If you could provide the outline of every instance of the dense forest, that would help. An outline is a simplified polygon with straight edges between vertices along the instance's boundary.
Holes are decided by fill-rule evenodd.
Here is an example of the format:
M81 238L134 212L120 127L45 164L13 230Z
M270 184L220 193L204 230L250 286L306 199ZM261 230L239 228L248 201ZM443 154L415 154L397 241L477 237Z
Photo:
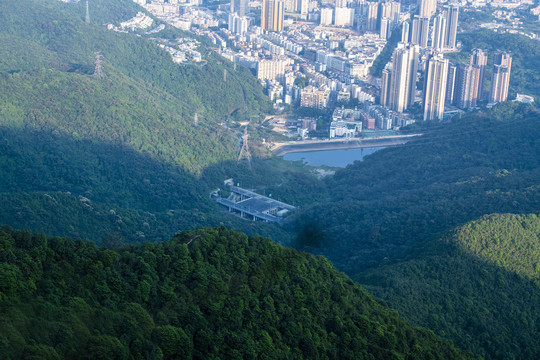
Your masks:
M107 21L101 17L99 23L86 25L77 12L83 10L82 5L66 4L54 0L44 1L26 0L12 3L0 3L0 38L3 45L0 51L0 87L4 90L0 95L0 125L11 128L54 132L75 139L83 139L121 144L154 157L177 165L190 172L198 173L207 165L234 158L238 135L218 125L232 113L248 117L268 110L268 101L256 81L245 68L234 69L229 62L202 48L209 61L204 66L190 65L181 66L172 62L169 54L148 39L107 30L102 24ZM111 14L119 14L113 8L127 1L92 2L92 7L108 9ZM103 56L103 79L93 78L95 57L98 52ZM223 81L223 71L228 71L227 82Z
M80 357L91 359L328 359L461 359L473 358L456 350L450 342L440 340L430 331L409 326L396 313L380 303L359 286L340 273L325 259L282 247L268 239L247 236L221 227L185 232L166 242L124 247L112 251L92 243L62 238L48 238L40 234L3 228L0 232L0 356L4 359L54 359Z
M357 278L364 284L412 323L433 329L438 335L451 339L459 346L487 359L534 359L540 357L539 323L540 284L539 280L540 260L540 221L537 215L496 214L488 216L459 227L438 241L428 245L415 258L367 272Z
M533 213L539 211L540 193L538 188L540 141L537 135L540 131L539 114L534 108L510 103L503 103L489 110L472 113L430 130L426 134L403 145L382 150L337 172L333 177L325 179L326 197L317 194L317 200L298 211L293 226L298 229L309 228L319 232L320 242L316 244L304 244L303 249L326 255L341 269L351 274L387 261L395 261L414 254L415 246L459 225L476 219L486 214L502 212ZM275 188L274 193L281 189Z
M436 330L438 335L451 339L459 346L487 359L526 359L540 357L540 344L537 339L540 315L536 309L540 296L538 284L538 243L537 220L526 218L495 221L496 225L484 220L459 228L486 215L495 213L540 214L540 165L539 114L534 108L505 102L490 110L475 112L430 129L425 135L402 146L382 150L336 173L334 177L325 180L326 190L318 193L311 205L304 205L296 214L291 228L296 232L296 246L303 250L327 256L338 268L369 288L414 323ZM441 245L444 234L457 228L459 236L449 245Z

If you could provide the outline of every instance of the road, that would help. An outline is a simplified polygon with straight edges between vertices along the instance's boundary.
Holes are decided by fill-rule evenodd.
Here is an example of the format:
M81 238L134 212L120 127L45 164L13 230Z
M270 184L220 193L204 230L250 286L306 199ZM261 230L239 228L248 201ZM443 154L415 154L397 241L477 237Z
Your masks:
M393 146L405 143L414 137L422 135L423 134L412 134L408 135L384 136L364 139L356 138L346 140L342 139L316 140L295 141L279 143L274 143L270 149L278 156L282 156L288 153L298 152L313 151L329 150L353 148L382 147Z

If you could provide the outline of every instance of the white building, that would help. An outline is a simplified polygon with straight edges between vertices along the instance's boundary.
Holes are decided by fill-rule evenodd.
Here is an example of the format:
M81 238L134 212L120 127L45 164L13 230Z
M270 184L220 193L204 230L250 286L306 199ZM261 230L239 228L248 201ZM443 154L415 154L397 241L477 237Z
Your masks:
M332 25L333 19L333 9L331 8L322 8L321 10L320 25L326 26L327 25Z
M354 17L354 9L350 8L340 8L336 7L335 10L335 14L334 25L337 26L350 27L353 25Z

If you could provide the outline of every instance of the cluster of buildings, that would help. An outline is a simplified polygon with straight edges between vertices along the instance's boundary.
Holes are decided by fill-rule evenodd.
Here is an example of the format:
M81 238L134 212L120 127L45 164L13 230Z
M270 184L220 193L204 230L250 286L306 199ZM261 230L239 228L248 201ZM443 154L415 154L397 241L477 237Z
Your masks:
M451 64L445 55L458 50L457 33L461 1L437 4L437 0L418 0L414 2L351 0L233 0L225 4L216 4L213 10L202 7L201 0L134 0L159 18L181 29L194 31L209 38L221 55L238 65L250 68L278 109L288 105L320 109L337 108L330 125L330 137L354 137L364 130L378 129L386 130L411 124L421 111L423 120L442 120L446 106L451 105L463 109L475 108L480 100L495 103L507 100L511 69L512 55L502 51L495 53L490 89L484 89L488 53L480 49L472 50L468 64ZM370 69L396 29L401 31L401 38L379 80L370 74ZM170 52L176 62L201 59L192 44L162 44ZM132 28L148 24L144 14L138 14L136 18L122 24L121 28ZM352 100L357 100L356 110L339 109ZM503 6L508 0L491 1L492 6ZM310 126L302 126L301 136L312 130ZM340 110L344 115L339 118Z
M251 25L247 33L238 34L236 28L241 17L230 15L229 29L222 29L218 35L227 46L221 48L221 54L235 63L251 68L267 91L270 98L278 104L288 104L319 108L325 108L330 104L329 100L337 101L340 93L347 92L347 99L362 97L375 98L359 90L361 79L366 78L373 62L386 44L386 40L381 40L377 35L371 34L359 35L349 30L341 30L335 33L328 30L321 31L320 27L300 25L280 33L265 33L261 28ZM297 86L295 80L302 77L310 86ZM282 96L276 96L279 92Z
M353 138L363 135L363 130L390 130L409 125L414 123L414 118L408 114L400 113L391 110L386 107L368 102L363 102L360 106L353 109L339 108L335 109L332 116L332 120L330 124L329 137L332 138L342 137L347 138Z
M402 127L414 123L413 117L409 115L395 112L385 107L368 102L364 102L353 109L351 108L339 107L333 110L329 127L328 138L341 138L350 139L364 136L365 131L386 130L392 130L397 126ZM316 132L319 136L322 129L319 129L315 118L299 118L297 121L289 120L286 124L289 129L293 129L294 133L302 139L308 138L310 132ZM294 135L291 132L289 136Z
M107 29L120 32L128 32L128 30L134 31L140 29L147 29L151 27L154 22L152 18L142 12L138 12L136 16L126 21L121 23L119 27L112 24L107 24Z
M512 58L510 53L502 51L494 53L493 68L490 91L486 95L484 89L484 81L488 55L482 49L473 49L468 64L452 64L444 57L445 53L456 51L456 37L459 13L459 7L452 5L444 6L438 13L431 0L421 0L419 14L412 21L403 23L402 38L394 52L391 61L382 72L382 80L380 98L381 105L399 113L403 112L418 102L422 103L424 121L443 120L445 105L451 104L463 109L475 108L480 100L488 100L491 104L507 100ZM417 93L418 72L422 73L423 81L422 92Z
M245 0L232 0L227 14L228 28L214 33L213 42L221 47L220 51L223 56L238 64L251 68L266 90L269 97L279 107L285 104L323 109L336 103L357 99L375 101L375 94L369 85L362 87L362 82L368 78L370 68L386 44L386 36L381 37L379 33L360 30L367 19L368 3L344 0L338 1L334 4L307 0L261 0L260 5L260 22L249 16L250 10ZM381 13L392 18L392 26L396 26L400 18L399 3L392 2L389 6L381 5ZM298 86L296 81L303 78L304 85ZM251 1L250 6L258 6L258 2Z
M133 0L158 18L182 30L190 31L194 25L197 26L206 28L219 26L220 21L214 17L212 13L201 8L198 6L202 5L202 0Z
M199 47L200 43L196 40L192 38L176 38L178 39L167 41L161 41L159 44L160 47L164 49L170 53L174 62L178 64L189 62L193 62L197 63L202 61L202 54L196 49Z

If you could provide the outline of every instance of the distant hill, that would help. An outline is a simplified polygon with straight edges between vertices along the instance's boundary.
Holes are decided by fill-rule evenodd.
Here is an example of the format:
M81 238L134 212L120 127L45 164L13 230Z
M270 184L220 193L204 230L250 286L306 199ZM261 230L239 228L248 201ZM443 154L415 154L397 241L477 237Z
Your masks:
M459 227L441 241L429 245L422 254L413 259L382 267L358 277L360 281L413 323L432 329L439 335L452 340L457 345L487 359L532 359L540 357L540 320L540 283L539 279L540 261L540 221L538 215L493 214Z
M3 228L0 233L0 355L4 359L36 358L47 359L73 358L104 359L204 359L217 358L240 359L467 359L471 357L456 350L450 342L440 340L430 331L409 326L395 312L382 305L360 287L336 270L327 260L284 248L267 239L247 236L224 228L204 229L183 233L164 243L127 247L114 251L96 247L93 243L60 238L47 238L43 235Z

